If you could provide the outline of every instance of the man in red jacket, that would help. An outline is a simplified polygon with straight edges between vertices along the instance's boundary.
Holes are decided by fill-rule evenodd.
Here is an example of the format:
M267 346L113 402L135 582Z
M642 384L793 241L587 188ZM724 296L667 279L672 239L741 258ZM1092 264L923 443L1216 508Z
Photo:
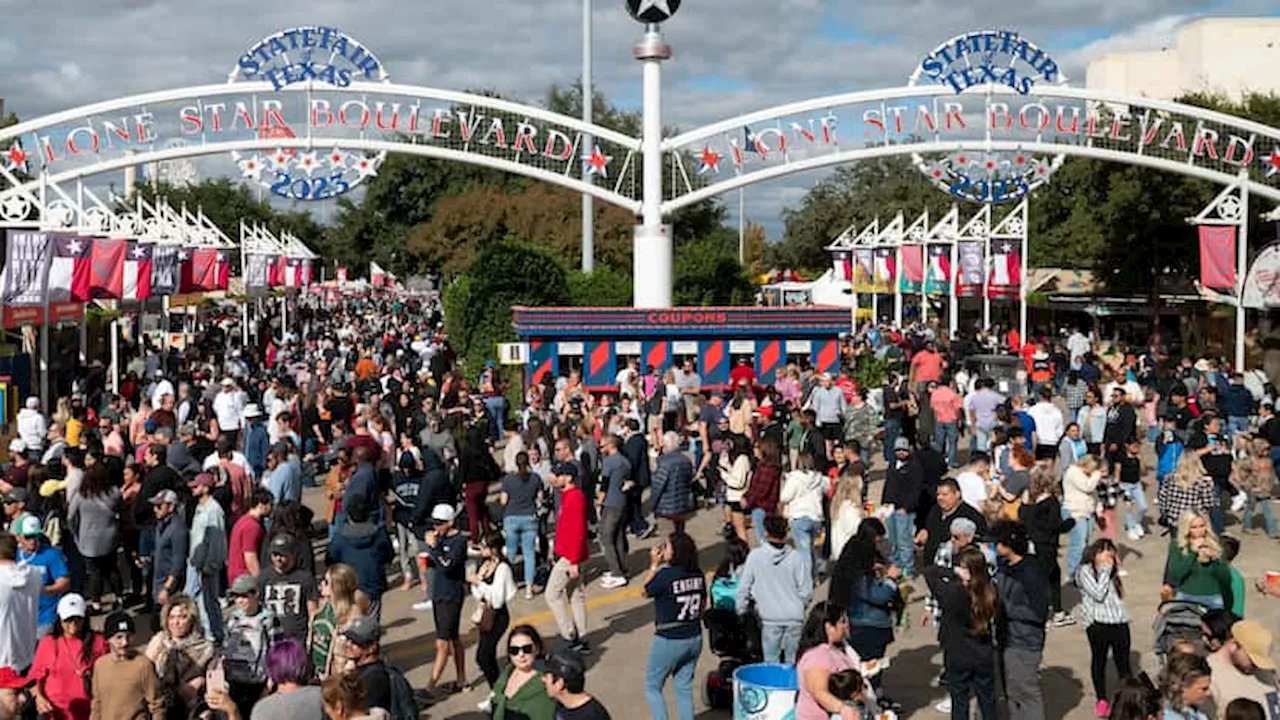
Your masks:
M589 558L588 537L588 501L581 487L580 469L568 440L562 438L555 443L556 462L552 469L551 483L561 494L559 514L557 519L554 542L555 561L545 591L546 601L555 617L561 636L571 651L581 654L590 653L585 637L587 623L585 597L582 574L582 565Z

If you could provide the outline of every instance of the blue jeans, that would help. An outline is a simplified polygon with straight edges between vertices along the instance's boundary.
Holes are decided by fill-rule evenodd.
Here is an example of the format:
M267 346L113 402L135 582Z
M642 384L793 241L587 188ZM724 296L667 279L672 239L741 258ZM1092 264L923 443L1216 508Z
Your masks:
M536 555L535 543L538 535L536 518L532 516L514 516L508 515L503 517L503 532L505 540L505 552L509 561L513 561L518 548L523 557L524 579L525 584L531 584L535 575Z
M656 636L652 644L644 680L644 692L651 716L657 720L667 720L668 714L663 690L667 677L674 677L677 716L682 720L694 720L693 682L697 663L702 647L702 639L699 635L688 639L672 639Z
M1075 524L1069 535L1069 542L1067 554L1067 576L1073 583L1076 570L1080 564L1094 526L1094 517L1075 517ZM1071 515L1063 508L1064 518Z
M489 426L487 430L487 434L490 440L496 441L503 433L507 405L506 398L500 395L484 397L484 404L487 411L489 422Z
M1249 529L1253 526L1254 510L1256 506L1262 515L1267 534L1273 538L1278 538L1277 524L1272 505L1272 500L1268 498L1256 498L1253 493L1249 493L1246 502L1240 521L1243 529Z
M944 423L940 422L935 425L934 440L934 447L947 458L948 466L954 468L958 466L958 456L959 428L957 423Z
M1121 487L1132 504L1127 503L1124 507L1125 527L1126 531L1130 531L1136 528L1142 528L1148 506L1141 483L1120 483Z
M886 528L892 554L890 558L891 563L901 569L903 576L910 578L915 576L914 563L915 514L896 511L887 517Z
M1240 433L1247 433L1249 430L1249 417L1245 416L1229 416L1227 419L1227 426L1228 432L1232 435Z
M1223 609L1225 608L1223 599L1221 595L1198 595L1186 593L1179 591L1175 593L1175 599L1181 601L1192 602L1200 604L1210 609Z
M762 546L765 542L765 535L764 522L766 515L765 511L761 508L753 508L750 512L750 516L752 521L753 531L758 542Z
M810 563L811 573L815 567L814 545L820 522L809 518L792 518L790 522L791 537L794 543L797 552Z
M791 624L761 623L761 641L763 652L764 662L769 663L779 662L779 657L784 658L780 661L789 665L795 665L802 628L802 623Z
M901 420L894 418L885 418L884 423L884 432L883 453L886 463L892 462L894 458L894 454L893 446L897 438L901 435L902 429Z

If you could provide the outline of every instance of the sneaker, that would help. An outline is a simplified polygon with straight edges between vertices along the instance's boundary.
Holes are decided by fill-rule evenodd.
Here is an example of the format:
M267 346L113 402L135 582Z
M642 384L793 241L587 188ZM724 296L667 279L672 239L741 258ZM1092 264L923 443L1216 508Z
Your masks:
M937 703L933 706L939 713L950 714L952 709L952 699L949 697Z
M604 589L614 589L622 587L628 584L627 578L616 575L608 574L601 578L600 587Z
M1095 713L1098 718L1108 718L1110 714L1110 707L1108 701L1104 699L1099 699L1095 706Z
M487 715L491 713L492 709L492 702L491 695L476 705L479 712Z
M416 611L428 611L433 609L433 601L429 600L424 600L412 604L411 608Z
M1134 542L1138 541L1141 537L1141 535L1137 529L1131 529L1125 533L1129 540Z
M526 588L524 594L524 599L528 600L532 600L534 596L534 591L530 588Z
M1247 501L1247 494L1243 492L1239 492L1234 496L1233 496L1230 508L1233 514L1237 514L1244 508Z
M568 649L569 651L578 655L591 655L591 649L588 643L585 639L579 639L568 644Z
M640 539L647 539L653 537L657 531L657 525L656 522L647 524L644 530L637 537Z
M1148 533L1143 526L1139 524L1135 529L1140 539L1144 537Z
M1052 625L1055 627L1066 627L1076 624L1076 621L1071 614L1063 611L1059 611L1053 616Z

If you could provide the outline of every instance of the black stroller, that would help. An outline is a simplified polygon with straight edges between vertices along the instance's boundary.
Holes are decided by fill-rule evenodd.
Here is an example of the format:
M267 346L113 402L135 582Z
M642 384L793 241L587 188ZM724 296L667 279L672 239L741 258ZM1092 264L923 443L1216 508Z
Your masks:
M760 623L754 612L742 617L732 610L724 609L709 609L704 616L704 623L707 628L711 652L721 659L718 666L708 674L703 689L705 703L709 708L727 710L733 707L733 673L739 666L762 662L763 656L760 640Z

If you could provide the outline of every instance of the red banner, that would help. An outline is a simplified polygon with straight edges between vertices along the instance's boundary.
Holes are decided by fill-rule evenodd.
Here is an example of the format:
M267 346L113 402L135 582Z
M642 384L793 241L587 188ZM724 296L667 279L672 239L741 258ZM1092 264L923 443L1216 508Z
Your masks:
M1200 251L1200 282L1204 287L1214 289L1235 289L1237 280L1235 257L1236 230L1235 226L1221 226L1201 225L1199 229Z

